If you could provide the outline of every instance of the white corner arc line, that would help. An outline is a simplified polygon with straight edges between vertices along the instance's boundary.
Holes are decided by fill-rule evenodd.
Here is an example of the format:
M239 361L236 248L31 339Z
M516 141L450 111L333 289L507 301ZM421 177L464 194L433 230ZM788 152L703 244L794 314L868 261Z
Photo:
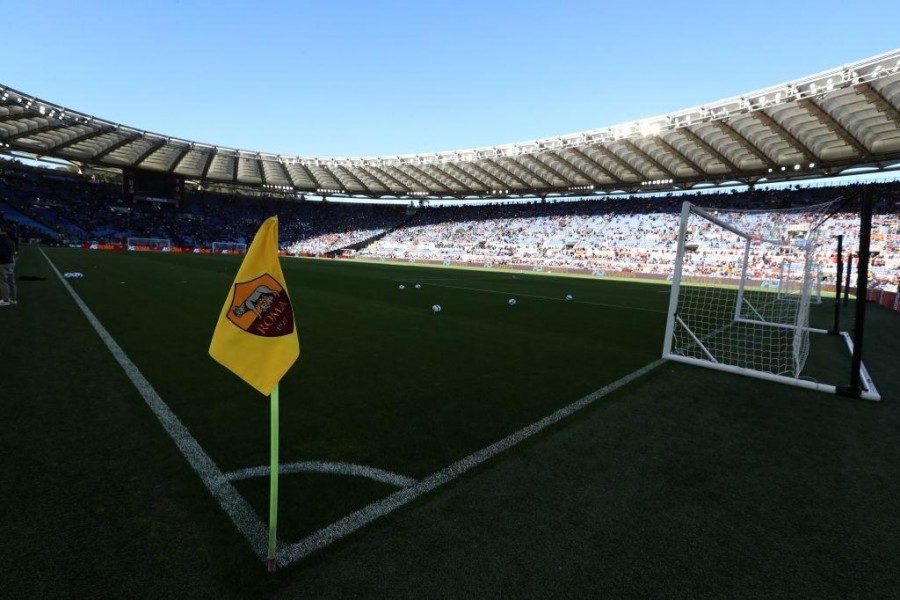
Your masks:
M287 475L301 473L320 473L361 477L403 488L409 487L415 484L418 480L378 468L350 463L317 461L302 461L279 465L279 475ZM225 477L231 482L251 478L268 476L270 472L270 466L256 466L226 473Z
M291 564L328 545L354 532L377 519L388 514L427 493L456 479L466 472L587 406L649 372L664 363L665 359L660 358L532 424L521 429L501 440L474 453L415 483L344 517L298 542L283 547L277 556L278 564L284 566Z
M253 551L262 559L266 557L268 534L265 525L243 497L239 493L159 395L59 271L44 251L40 249L41 253L115 358L144 400L195 472L199 475L204 484L250 545Z

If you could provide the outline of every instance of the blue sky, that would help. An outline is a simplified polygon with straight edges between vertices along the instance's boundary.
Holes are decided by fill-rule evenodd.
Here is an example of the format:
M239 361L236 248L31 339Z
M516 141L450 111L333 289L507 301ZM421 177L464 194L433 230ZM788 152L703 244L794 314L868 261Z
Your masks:
M113 2L0 0L5 18L0 84L94 115L158 133L230 147L305 156L370 156L448 150L514 142L597 128L686 108L786 81L900 47L900 2L794 1L765 2L477 1L230 1L120 0Z

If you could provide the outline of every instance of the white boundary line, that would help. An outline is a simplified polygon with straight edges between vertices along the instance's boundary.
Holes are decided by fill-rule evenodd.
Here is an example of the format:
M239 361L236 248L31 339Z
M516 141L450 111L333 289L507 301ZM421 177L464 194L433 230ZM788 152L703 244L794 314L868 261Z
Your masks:
M403 480L403 489L350 514L297 542L286 546L278 542L277 562L281 566L290 565L426 494L458 478L463 474L651 371L665 362L662 357L549 415L419 481L377 469L355 465L346 466L385 473ZM188 462L261 560L267 556L267 531L264 523L232 485L232 481L255 476L260 468L268 474L268 467L255 467L224 474L169 408L66 280L43 250L39 249L59 279L113 355ZM286 464L278 470L295 466L317 464L312 462ZM488 290L472 290L494 293L506 293ZM296 472L306 469L298 467Z
M493 444L474 453L425 478L411 486L398 491L383 499L350 514L296 543L283 547L276 557L280 566L287 566L332 543L354 532L377 519L386 515L427 493L456 479L466 472L587 406L654 369L666 361L660 358L637 370Z
M414 485L418 480L395 473L373 467L349 463L316 461L304 461L279 465L279 475L288 475L298 473L321 473L362 477L403 488ZM224 475L230 481L236 481L251 478L268 476L270 472L270 466L266 465L236 470Z
M181 422L115 341L41 248L41 253L114 357L195 472L199 475L204 484L250 545L254 553L261 559L266 558L268 533L264 523Z

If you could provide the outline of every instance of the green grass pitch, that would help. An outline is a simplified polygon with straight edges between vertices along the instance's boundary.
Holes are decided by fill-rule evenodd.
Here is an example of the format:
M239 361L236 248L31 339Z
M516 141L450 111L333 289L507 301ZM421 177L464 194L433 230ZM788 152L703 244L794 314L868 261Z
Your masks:
M111 595L246 597L268 595L494 595L543 596L545 591L668 594L673 576L686 591L727 594L736 564L748 593L884 591L898 589L898 519L889 506L900 490L894 471L900 452L896 443L900 317L876 307L870 309L865 361L885 401L866 403L669 363L439 489L270 577L150 413L37 248L26 247L17 268L21 305L2 309L3 411L3 556L12 597ZM420 480L658 359L670 289L664 285L495 270L470 270L341 261L282 259L300 338L301 358L281 383L281 462L318 461L365 465ZM44 249L59 270L85 273L70 284L217 465L225 472L268 465L269 402L207 356L208 343L241 257ZM396 491L393 485L359 477L301 473L281 477L279 536L287 544L300 539ZM846 357L834 338L814 337L810 370L831 383L846 383ZM268 479L259 477L238 481L235 487L264 521L268 511ZM813 310L815 323L828 328L834 307L829 299ZM885 562L886 569L865 571L874 556ZM842 313L849 328L853 306ZM446 569L469 574L455 580Z

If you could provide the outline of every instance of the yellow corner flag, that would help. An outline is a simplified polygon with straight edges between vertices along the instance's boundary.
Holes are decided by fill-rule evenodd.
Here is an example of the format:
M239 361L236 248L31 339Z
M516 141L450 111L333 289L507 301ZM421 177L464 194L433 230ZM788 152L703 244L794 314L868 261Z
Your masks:
M292 308L278 256L278 217L271 217L264 222L257 233L239 270L221 312L208 353L216 360L264 395L269 395L299 356L299 343L294 321Z

